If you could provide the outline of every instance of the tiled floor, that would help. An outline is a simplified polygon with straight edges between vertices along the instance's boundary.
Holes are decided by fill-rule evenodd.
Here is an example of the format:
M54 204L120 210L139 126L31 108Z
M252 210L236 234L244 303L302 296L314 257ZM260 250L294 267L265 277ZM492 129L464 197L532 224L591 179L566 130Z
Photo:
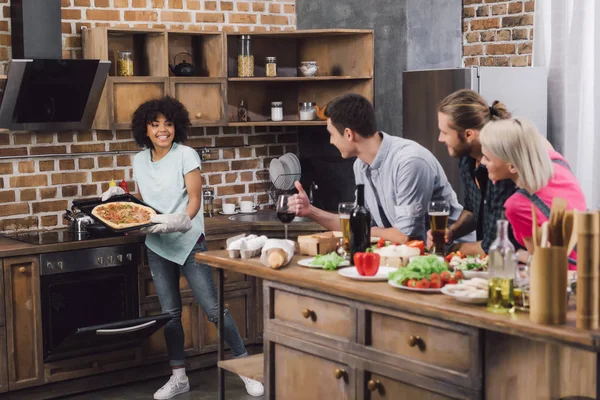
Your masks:
M153 393L168 381L169 377L161 377L155 379L139 382L133 384L92 392L64 398L70 400L147 400L153 398ZM217 368L213 368L199 371L194 371L187 374L191 385L190 392L174 397L173 400L210 400L217 399ZM226 385L225 398L228 400L260 400L265 397L253 397L248 395L245 390L244 385L237 375L226 373Z

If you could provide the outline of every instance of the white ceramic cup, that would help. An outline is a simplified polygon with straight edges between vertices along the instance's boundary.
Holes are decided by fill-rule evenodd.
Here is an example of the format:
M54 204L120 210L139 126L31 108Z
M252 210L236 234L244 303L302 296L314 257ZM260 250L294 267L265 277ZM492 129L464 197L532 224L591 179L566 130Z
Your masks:
M233 214L235 211L235 204L229 203L223 203L222 207L224 215L225 214Z
M252 201L240 201L239 205L240 207L240 211L243 212L252 212L254 209L254 205Z

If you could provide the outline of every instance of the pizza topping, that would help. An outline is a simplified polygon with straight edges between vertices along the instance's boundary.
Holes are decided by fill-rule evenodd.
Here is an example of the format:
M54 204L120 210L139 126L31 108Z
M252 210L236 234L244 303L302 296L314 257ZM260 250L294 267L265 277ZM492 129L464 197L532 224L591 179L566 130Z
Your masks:
M144 224L150 222L151 217L151 213L147 210L132 203L114 202L115 203L110 203L97 207L95 215L103 220L110 221L111 223L120 225L125 224Z

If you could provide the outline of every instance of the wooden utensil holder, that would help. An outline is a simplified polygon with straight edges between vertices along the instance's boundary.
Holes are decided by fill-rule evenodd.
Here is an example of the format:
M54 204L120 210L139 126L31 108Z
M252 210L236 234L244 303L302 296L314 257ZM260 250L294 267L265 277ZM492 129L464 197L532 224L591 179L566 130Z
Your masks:
M600 328L600 215L596 212L580 212L576 217L576 221L578 240L577 278L576 301L576 324L577 328L586 329L596 329Z
M568 266L567 247L536 247L532 259L530 267L530 321L541 324L562 324L566 322L567 304L567 284Z

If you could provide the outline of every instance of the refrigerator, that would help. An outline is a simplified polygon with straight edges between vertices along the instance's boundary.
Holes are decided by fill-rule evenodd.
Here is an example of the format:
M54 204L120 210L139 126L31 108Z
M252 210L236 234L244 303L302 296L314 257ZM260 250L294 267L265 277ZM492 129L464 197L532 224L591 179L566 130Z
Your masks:
M403 137L417 142L431 151L440 162L461 203L464 196L458 169L458 160L449 156L446 146L438 142L439 133L437 118L437 109L440 102L448 95L460 89L471 89L481 94L490 106L496 100L502 101L513 116L524 117L532 121L541 133L546 137L547 123L547 70L542 67L476 67L445 69L411 70L403 72Z

